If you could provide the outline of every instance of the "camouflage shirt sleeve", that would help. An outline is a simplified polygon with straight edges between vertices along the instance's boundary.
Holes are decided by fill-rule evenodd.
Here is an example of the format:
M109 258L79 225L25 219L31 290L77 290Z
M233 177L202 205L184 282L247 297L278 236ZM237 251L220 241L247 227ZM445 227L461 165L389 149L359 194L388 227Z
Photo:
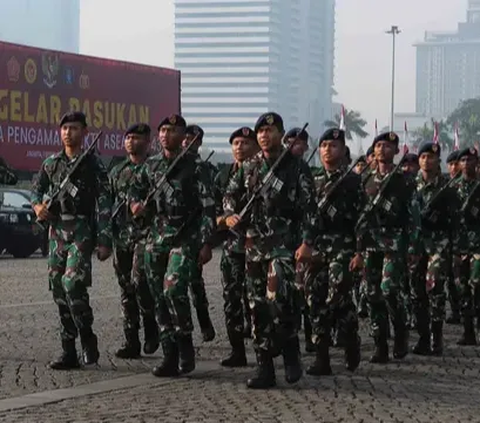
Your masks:
M196 173L197 188L201 207L200 234L200 242L202 246L209 243L216 231L216 216L215 201L212 180L210 172L203 162L197 163L195 174Z
M354 206L356 217L355 221L359 221L358 220L367 203L367 198L365 192L363 188L363 181L360 175L357 179L357 188L355 192L354 202ZM363 253L364 249L363 235L363 231L356 230L356 253L361 254Z
M97 246L111 248L112 246L112 229L111 222L112 196L108 174L106 169L102 162L97 157L95 160L95 182L96 200L98 209L97 214Z
M39 204L43 203L43 198L48 192L50 188L50 179L48 174L46 170L46 165L50 158L48 158L43 162L41 167L39 171L33 180L33 183L31 197L31 203L33 207Z
M407 220L405 228L408 236L408 255L418 255L420 250L421 232L421 210L416 189L407 179L405 188L409 194L407 198L410 201L407 201Z
M298 200L297 205L303 213L302 230L302 242L310 246L313 246L317 233L318 223L317 210L314 181L311 170L303 160L300 160L298 180Z
M238 208L240 204L240 200L245 192L244 181L245 168L242 166L234 173L230 179L224 194L223 199L223 206L224 216L227 217L235 214L239 212Z
M143 164L138 167L136 174L132 179L130 189L128 193L128 197L132 203L138 203L142 201L146 198L150 186L149 165L149 160Z

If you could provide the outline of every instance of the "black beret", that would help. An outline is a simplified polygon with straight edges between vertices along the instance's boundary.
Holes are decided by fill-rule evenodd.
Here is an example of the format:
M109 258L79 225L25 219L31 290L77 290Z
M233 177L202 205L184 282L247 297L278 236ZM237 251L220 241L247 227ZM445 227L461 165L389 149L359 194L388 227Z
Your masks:
M458 160L460 160L464 157L466 156L469 157L473 157L478 158L478 154L477 150L473 147L469 147L471 148L466 148L458 152Z
M319 143L319 145L321 145L323 141L332 140L339 140L345 143L345 131L337 128L333 128L326 130L320 138Z
M85 127L87 126L86 117L84 113L80 112L69 112L65 114L61 117L60 123L60 127L67 123L79 123L83 126Z
M408 153L405 155L404 162L407 163L417 163L418 161L418 155L413 153Z
M446 161L447 165L449 163L456 162L458 161L458 157L459 151L452 151L447 157Z
M285 137L286 140L292 138L298 138L298 139L308 143L309 133L305 130L301 131L301 128L296 127L291 129L287 132L287 133Z
M129 135L130 134L144 135L145 136L150 137L151 131L149 124L139 123L131 126L127 129L125 133L125 137Z
M366 163L366 157L367 156L363 155L359 157L358 156L357 163Z
M189 135L198 136L198 140L202 140L204 135L204 131L203 130L200 126L196 125L188 125L186 128L186 134Z
M235 138L240 137L250 139L255 141L256 143L257 139L255 132L250 128L248 127L241 127L233 132L230 137L229 142L231 145Z
M374 154L374 149L373 145L371 146L367 149L366 156L368 157L373 154Z
M398 147L399 142L399 138L398 135L394 132L386 132L377 136L374 140L372 146L375 147L376 143L377 143L381 141L387 141L395 143Z
M257 121L254 128L255 132L258 132L259 129L264 126L276 126L279 131L282 132L284 131L284 126L282 117L278 114L274 112L269 112L260 116Z
M422 144L419 148L418 152L418 156L419 156L424 153L433 153L438 155L439 157L441 154L441 150L440 145L437 144L432 142L427 142Z
M160 130L161 127L165 125L169 125L177 127L186 128L186 123L185 119L181 116L176 114L169 115L171 116L166 117L162 120L158 126L157 130Z

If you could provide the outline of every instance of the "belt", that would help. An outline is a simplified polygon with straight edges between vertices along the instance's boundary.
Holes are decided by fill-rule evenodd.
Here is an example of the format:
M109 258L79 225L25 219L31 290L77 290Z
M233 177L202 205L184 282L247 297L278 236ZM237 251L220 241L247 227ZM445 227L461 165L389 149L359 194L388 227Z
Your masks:
M82 215L76 215L66 214L62 214L59 216L62 221L71 221L80 218L85 218L88 216Z

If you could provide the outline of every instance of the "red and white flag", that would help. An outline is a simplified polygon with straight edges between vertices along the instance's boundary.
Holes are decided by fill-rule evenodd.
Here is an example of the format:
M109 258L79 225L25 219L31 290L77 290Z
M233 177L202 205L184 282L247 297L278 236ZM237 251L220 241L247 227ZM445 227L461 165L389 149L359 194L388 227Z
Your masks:
M407 123L405 120L404 125L404 137L403 150L403 154L408 154L409 150L408 143L409 145L409 137L408 132Z
M374 126L375 137L377 137L379 135L378 130L378 122L376 118L375 121L375 128Z
M346 131L345 118L345 109L343 105L341 107L340 121L339 125L339 129Z
M433 143L438 145L439 141L439 135L438 126L438 122L434 122L434 130L433 139Z
M459 135L458 123L456 121L454 128L454 142L453 149L454 151L458 151L460 146Z

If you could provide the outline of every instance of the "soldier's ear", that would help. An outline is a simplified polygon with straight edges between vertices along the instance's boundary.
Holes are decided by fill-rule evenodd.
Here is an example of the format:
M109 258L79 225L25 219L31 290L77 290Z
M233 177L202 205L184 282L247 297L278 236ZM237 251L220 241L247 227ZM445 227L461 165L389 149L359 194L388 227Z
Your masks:
M395 154L398 154L400 152L398 144L397 144L395 148Z

